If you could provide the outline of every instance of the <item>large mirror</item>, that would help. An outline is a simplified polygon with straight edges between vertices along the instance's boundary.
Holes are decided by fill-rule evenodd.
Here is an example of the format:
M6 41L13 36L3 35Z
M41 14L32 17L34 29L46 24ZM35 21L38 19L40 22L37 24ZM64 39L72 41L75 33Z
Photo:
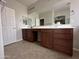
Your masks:
M25 25L33 26L32 25L32 19L28 17L22 16L24 26Z
M66 3L68 4L62 5L63 6L56 8L55 6L54 10L54 14L55 20L54 21L56 25L57 23L64 24L70 24L70 3Z
M53 12L52 10L49 10L41 13L39 13L40 26L48 25L52 25L54 23L53 20L54 20L53 17L54 19L53 15L54 17Z
M43 12L41 9L41 12L34 12L28 15L30 16L27 16L32 20L30 21L29 22L29 23L26 24L29 25L30 22L31 27L32 26L44 26L56 24L63 24L61 25L66 24L70 24L70 3L68 1L67 3L59 4L53 7L54 8L49 7L51 8L47 10L43 10Z

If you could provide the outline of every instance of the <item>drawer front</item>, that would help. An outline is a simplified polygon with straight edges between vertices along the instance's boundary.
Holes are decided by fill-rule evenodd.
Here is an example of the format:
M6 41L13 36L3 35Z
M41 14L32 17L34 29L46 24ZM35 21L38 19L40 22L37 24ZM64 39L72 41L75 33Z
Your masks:
M65 33L63 34L69 33L73 33L73 29L56 29L55 28L54 33Z
M60 39L54 39L54 44L53 42L54 46L58 45L59 46L63 46L65 48L71 49L73 46L73 42L72 44L73 40Z
M32 31L35 31L38 32L36 31L40 32L42 30L40 29L32 29Z
M62 46L56 45L55 47L54 45L54 50L56 50L60 52L65 53L71 56L72 56L73 52L73 49L69 49Z
M67 34L57 33L56 35L56 32L53 36L53 38L58 39L67 39L65 40L70 39L72 40L73 38L73 34Z
M52 42L53 40L52 35L52 31L50 30L41 30L41 35L40 33L41 37L41 40L40 38L41 42L41 45L48 48L52 48Z

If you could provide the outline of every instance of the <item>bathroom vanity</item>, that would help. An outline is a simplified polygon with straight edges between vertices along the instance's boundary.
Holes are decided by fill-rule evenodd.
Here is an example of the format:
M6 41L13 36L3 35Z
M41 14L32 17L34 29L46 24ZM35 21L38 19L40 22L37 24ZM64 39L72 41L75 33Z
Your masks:
M29 29L31 28L27 29L29 28L23 28L22 31L23 39L27 41L33 42L37 41L38 37L39 34L40 38L39 36L41 46L48 48L52 50L55 50L66 54L72 56L73 54L73 28L35 28Z
M73 28L70 23L70 2L65 2L67 3L62 2L64 3L57 3L59 4L53 7L55 8L51 8L50 6L50 8L46 10L47 9L43 10L39 10L39 12L34 12L30 14L29 15L30 19L28 18L27 17L27 21L23 23L26 25L29 25L28 27L30 28L26 28L26 26L23 28L22 27L22 31L23 39L27 41L34 42L39 41L41 46L48 48L52 50L54 50L65 53L66 54L72 56L73 54ZM32 27L29 27L30 26Z

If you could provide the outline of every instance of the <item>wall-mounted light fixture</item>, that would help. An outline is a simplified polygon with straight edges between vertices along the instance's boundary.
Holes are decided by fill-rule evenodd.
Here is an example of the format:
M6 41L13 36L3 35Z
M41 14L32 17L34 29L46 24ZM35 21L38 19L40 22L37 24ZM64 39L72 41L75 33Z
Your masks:
M70 13L71 16L75 14L75 11L73 10L70 11L71 15Z

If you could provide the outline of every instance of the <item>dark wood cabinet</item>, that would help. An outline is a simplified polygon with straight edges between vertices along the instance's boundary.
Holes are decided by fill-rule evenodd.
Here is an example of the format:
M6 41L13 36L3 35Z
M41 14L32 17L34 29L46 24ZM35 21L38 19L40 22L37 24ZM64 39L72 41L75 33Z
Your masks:
M29 41L33 42L34 41L33 37L33 33L31 29L22 29L22 31L23 39Z
M28 41L35 42L33 41L37 40L37 39L38 34L36 33L40 32L40 41L41 45L50 49L58 51L66 54L72 56L73 54L73 29L71 28L65 29L67 28L63 29L23 29L22 31L23 35L23 39Z
M52 48L53 44L52 46L53 40L53 39L52 35L53 37L52 32L53 34L52 30L41 30L41 35L40 33L41 36L41 40L40 38L41 42L40 42L42 46L49 48Z
M53 32L53 39L54 37L53 44L53 49L67 54L72 56L73 52L73 29L60 29L62 30L58 29L55 29Z

